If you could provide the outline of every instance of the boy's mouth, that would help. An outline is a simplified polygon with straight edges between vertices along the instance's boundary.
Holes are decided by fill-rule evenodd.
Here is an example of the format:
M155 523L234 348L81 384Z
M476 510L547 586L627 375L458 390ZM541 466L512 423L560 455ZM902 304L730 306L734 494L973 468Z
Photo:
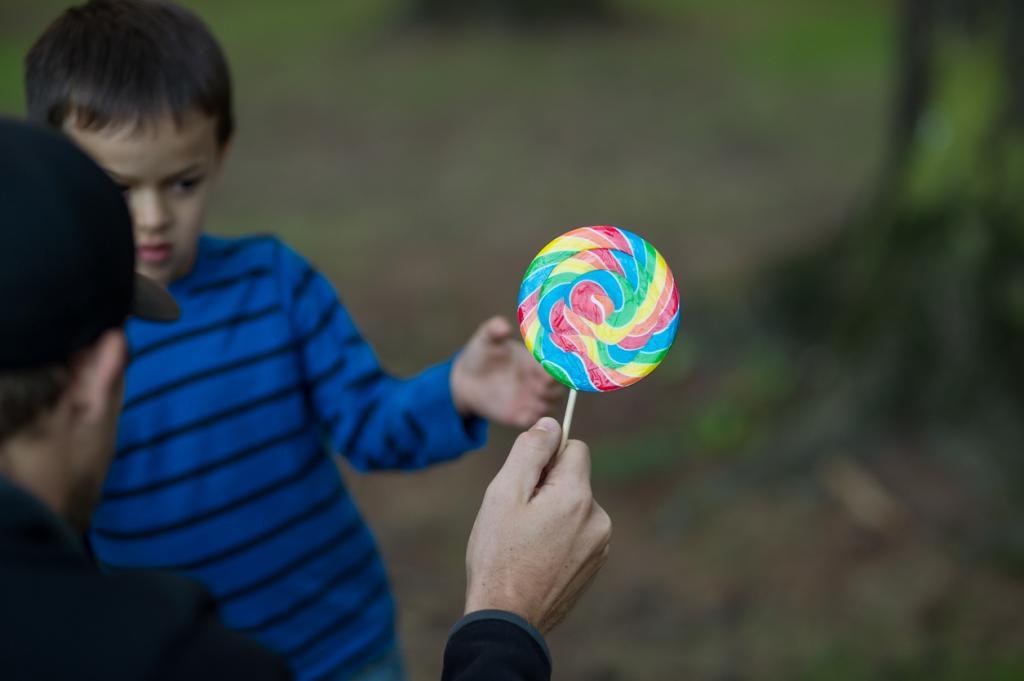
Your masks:
M158 265L166 262L170 257L172 250L171 244L149 244L147 245L138 245L136 249L138 260L143 263L149 265Z

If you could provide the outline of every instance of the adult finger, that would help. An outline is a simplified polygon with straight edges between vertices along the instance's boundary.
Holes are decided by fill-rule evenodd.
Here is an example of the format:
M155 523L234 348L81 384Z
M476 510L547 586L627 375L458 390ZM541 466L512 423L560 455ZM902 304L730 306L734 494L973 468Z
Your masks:
M524 501L530 499L536 486L549 462L557 453L561 435L561 429L557 421L549 417L543 417L531 429L518 437L511 450L498 476L512 484Z
M609 515L601 505L594 499L589 520L589 524L593 533L594 533L601 548L602 557L606 558L612 535L613 524Z
M589 448L584 442L577 440L569 440L565 448L549 471L545 480L549 483L563 483L573 485L585 484L589 492L591 463Z

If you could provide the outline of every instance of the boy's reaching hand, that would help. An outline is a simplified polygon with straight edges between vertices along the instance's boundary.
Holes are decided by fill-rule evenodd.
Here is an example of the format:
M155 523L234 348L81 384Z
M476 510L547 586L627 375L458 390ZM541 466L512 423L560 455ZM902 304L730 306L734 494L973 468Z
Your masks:
M452 394L456 409L463 415L474 414L501 424L518 428L528 428L551 409L564 393L564 388L551 377L530 354L515 333L513 326L503 317L493 317L482 324L473 335L454 363L450 380Z

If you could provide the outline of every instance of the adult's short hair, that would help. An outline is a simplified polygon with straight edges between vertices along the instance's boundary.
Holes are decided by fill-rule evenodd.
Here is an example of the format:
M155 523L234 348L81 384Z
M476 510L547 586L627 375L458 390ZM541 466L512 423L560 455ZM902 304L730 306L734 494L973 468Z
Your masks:
M217 120L217 141L223 146L231 137L234 127L230 73L223 52L210 31L194 13L165 0L93 0L68 9L49 26L31 48L25 59L25 86L29 119L58 128L72 115L77 126L90 130L127 124L143 125L169 113L179 122L186 113L196 108Z
M70 373L68 366L59 364L53 364L35 368L0 371L0 445L16 435L29 431L36 426L40 418L54 407L67 387Z

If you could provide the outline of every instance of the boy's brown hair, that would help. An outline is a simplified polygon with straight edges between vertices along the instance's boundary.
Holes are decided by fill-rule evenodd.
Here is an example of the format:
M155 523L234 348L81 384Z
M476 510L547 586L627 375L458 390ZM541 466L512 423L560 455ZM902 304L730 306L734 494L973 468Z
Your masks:
M49 26L28 52L25 61L25 86L29 119L39 123L59 128L72 116L77 126L91 130L127 124L142 125L169 113L179 122L187 112L196 108L217 120L217 140L222 146L230 140L234 127L230 74L224 54L206 26L194 13L165 0L93 0L67 10Z

